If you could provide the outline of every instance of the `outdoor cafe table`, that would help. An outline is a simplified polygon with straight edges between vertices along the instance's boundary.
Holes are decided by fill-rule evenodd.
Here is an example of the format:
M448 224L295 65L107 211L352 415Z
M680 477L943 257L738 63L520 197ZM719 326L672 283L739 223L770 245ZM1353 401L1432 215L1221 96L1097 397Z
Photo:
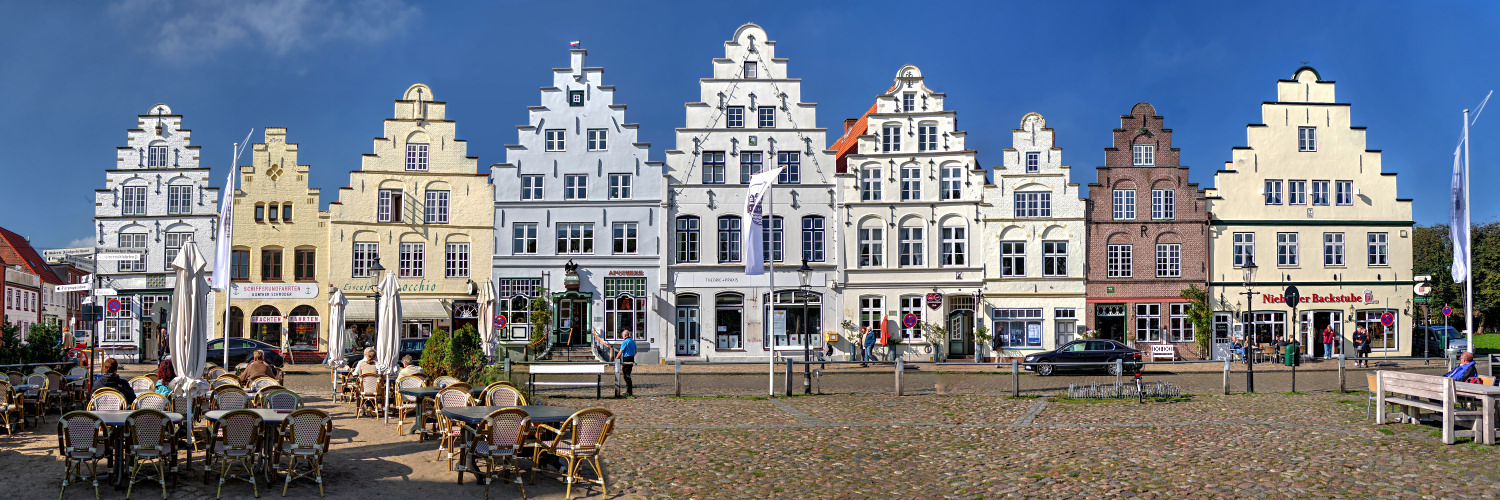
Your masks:
M262 452L260 457L257 461L262 463L268 481L272 480L271 473L272 464L269 463L269 453L275 446L276 431L280 426L290 415L292 411L282 411L271 409L259 409L247 408L246 410L256 413L263 419L262 440ZM237 410L211 410L203 414L204 418L211 422L215 422L228 412ZM205 471L204 480L207 481L207 471ZM214 436L210 436L211 444Z
M111 473L115 489L123 487L121 481L125 473L123 431L127 419L133 411L127 410L96 410L88 412L98 417L103 425L109 428L109 437L111 444L110 457ZM164 412L174 425L182 422L184 418L182 414L174 412ZM171 459L174 467L176 462L176 453L174 452Z
M1476 433L1473 437L1476 443L1482 440L1485 444L1492 445L1496 444L1496 425L1495 421L1496 409L1496 401L1500 396L1500 387L1458 382L1454 384L1456 395L1480 399L1482 406L1482 415L1479 423L1476 423Z
M400 394L414 397L416 400L416 414L414 418L414 423L410 429L410 433L419 435L419 441L425 440L425 433L423 429L425 422L425 401L435 396L442 389L435 387L416 387L414 388L403 388L398 391Z
M500 406L465 406L461 407L446 407L442 412L445 416L464 423L463 430L465 443L471 440L477 425L493 412L508 407ZM531 419L532 424L557 424L565 421L577 411L571 408L540 405L529 405L517 407L527 412ZM470 450L465 446L460 464L456 469L458 476L458 483L462 484L464 472L468 472L475 475L482 485L484 480L473 461L474 457Z

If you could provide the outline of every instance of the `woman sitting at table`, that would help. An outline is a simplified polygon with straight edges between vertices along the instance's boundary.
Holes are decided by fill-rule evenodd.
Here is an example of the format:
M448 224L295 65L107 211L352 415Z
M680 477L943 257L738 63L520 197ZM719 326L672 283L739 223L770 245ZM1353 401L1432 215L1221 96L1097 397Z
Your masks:
M93 388L95 390L102 388L110 388L119 392L124 396L127 405L132 404L137 395L126 380L118 375L119 362L114 358L107 358L103 363L101 368L103 372L95 381Z
M365 356L363 360L357 363L354 372L356 378L368 373L373 374L379 374L376 364L376 352L374 348L367 348L363 351Z

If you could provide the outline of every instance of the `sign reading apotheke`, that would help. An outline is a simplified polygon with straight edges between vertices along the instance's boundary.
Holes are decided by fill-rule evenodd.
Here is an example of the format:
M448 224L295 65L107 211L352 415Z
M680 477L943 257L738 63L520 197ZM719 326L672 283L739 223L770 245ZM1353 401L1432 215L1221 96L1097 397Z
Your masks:
M231 283L231 299L279 299L283 298L298 299L316 298L319 293L319 285L310 283L284 284L241 284Z

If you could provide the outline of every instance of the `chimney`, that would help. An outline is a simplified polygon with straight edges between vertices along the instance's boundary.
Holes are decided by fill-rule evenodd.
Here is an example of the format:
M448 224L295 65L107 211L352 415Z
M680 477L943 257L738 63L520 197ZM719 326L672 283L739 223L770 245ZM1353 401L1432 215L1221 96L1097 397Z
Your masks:
M846 118L844 122L844 134L847 135L855 124L857 123L858 119L856 118Z
M571 70L572 74L575 78L583 76L582 75L584 64L584 59L587 54L586 49L576 48L570 50L571 60Z

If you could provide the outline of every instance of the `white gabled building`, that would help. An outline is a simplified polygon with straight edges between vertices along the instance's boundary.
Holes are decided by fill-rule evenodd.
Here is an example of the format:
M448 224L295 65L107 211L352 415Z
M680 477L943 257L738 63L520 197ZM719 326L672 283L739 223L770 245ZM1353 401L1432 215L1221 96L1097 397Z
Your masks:
M677 129L675 149L666 152L667 210L671 238L666 285L674 316L672 342L666 357L721 361L766 359L773 345L800 352L802 344L804 300L798 270L804 257L810 267L805 331L815 333L838 330L839 318L834 279L839 262L834 189L834 157L826 148L825 129L816 127L816 104L802 101L799 79L789 77L786 58L775 58L775 45L760 26L745 23L725 45L725 56L713 60L713 77L700 80L700 100L686 104L686 125ZM765 228L765 244L762 249L742 248L743 232L750 225L743 215L746 186L752 173L780 166L787 170L771 190L772 207ZM746 277L743 252L769 250L765 262L775 265L776 311L786 311L786 335L772 335L770 323L773 313L766 305L772 273ZM822 345L818 335L807 339L812 346Z
M115 168L106 171L106 188L96 190L95 243L100 246L144 250L142 258L129 260L101 260L96 264L101 286L118 290L119 312L106 310L100 345L106 354L130 362L139 360L143 349L147 358L155 356L156 332L142 333L143 323L152 323L145 317L156 302L170 300L175 281L171 263L184 245L195 244L206 259L211 274L216 244L218 188L209 187L209 168L199 166L199 147L191 145L191 131L182 127L182 117L163 104L156 104L145 114L137 116L137 126L127 131L127 146L118 147Z
M1013 146L1004 151L1003 165L994 170L993 185L986 187L982 244L985 262L983 308L990 322L991 344L980 348L982 357L1019 357L1041 350L1053 349L1075 338L1082 325L1085 302L1085 201L1079 197L1079 185L1070 181L1070 167L1062 164L1061 149L1055 146L1053 129L1047 128L1043 115L1028 112L1022 119L1019 128L1013 130Z
M553 353L578 353L554 358L588 357L592 328L610 340L620 340L627 329L638 341L637 362L655 363L664 344L664 313L659 312L662 283L662 163L649 161L649 143L638 142L638 124L625 122L625 105L614 103L615 87L602 84L603 68L583 66L587 50L572 49L570 67L553 69L551 85L541 88L541 105L528 107L528 124L518 126L518 143L507 146L507 162L493 165L496 249L493 260L493 277L498 291L495 314L506 316L506 326L496 333L501 346L522 350L531 338L528 303L543 289L551 296L553 321L547 330Z
M845 258L842 317L855 318L858 325L880 330L882 320L891 337L901 337L895 353L909 360L933 360L971 358L975 351L976 301L983 282L983 263L973 243L977 241L986 177L975 152L966 146L966 132L956 129L957 112L945 108L945 95L926 88L920 68L908 64L898 70L893 87L876 97L876 102L862 118L846 122L845 135L835 143L844 235L840 248ZM849 342L839 342L839 350L859 350L857 335Z

